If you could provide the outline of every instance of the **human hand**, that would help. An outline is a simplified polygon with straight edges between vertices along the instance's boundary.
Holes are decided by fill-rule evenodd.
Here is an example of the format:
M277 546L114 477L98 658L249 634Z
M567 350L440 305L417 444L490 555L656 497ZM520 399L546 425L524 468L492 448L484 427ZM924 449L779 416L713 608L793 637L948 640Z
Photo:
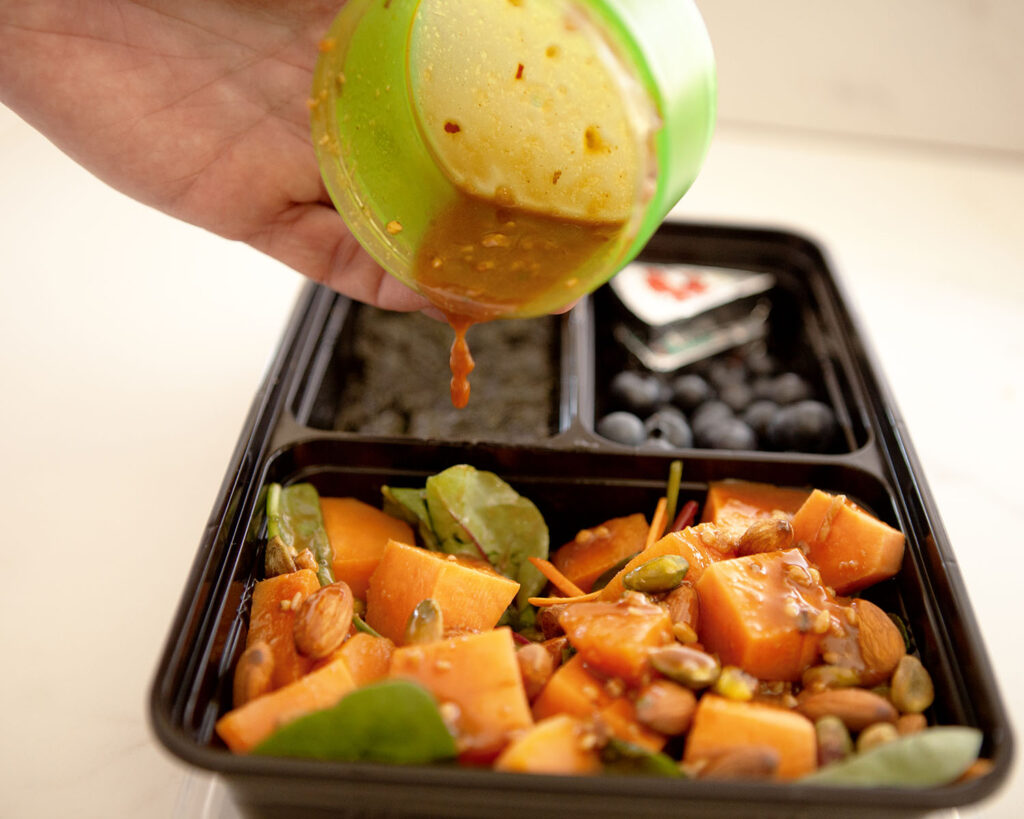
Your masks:
M85 0L70 3L65 0L0 0L0 94L6 103L83 166L119 190L162 211L230 239L246 242L311 278L357 300L396 310L423 309L427 301L387 274L358 245L331 204L320 176L311 140L307 104L319 42L344 0Z

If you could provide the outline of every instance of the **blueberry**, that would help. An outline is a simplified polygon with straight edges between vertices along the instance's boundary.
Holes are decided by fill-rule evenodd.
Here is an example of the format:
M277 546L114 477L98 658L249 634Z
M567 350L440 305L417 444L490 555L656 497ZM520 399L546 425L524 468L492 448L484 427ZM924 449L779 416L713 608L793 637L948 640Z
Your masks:
M691 416L691 427L695 434L699 435L698 429L712 423L725 419L734 417L734 413L728 405L721 401L716 399L711 399L703 403L695 410Z
M644 426L649 442L666 441L671 447L682 448L693 447L693 433L683 414L674 408L666 407L654 413L645 421Z
M713 399L701 405L691 416L691 427L694 437L695 445L704 448L713 447L712 440L716 440L717 436L710 432L724 422L736 419L734 414L726 403Z
M741 412L750 404L754 397L752 388L743 382L736 382L738 383L728 384L723 387L720 392L720 397L722 401L728 405L736 412Z
M675 404L686 412L691 412L701 404L714 396L714 390L703 377L697 374L690 373L679 376L672 381L671 387Z
M754 379L751 383L751 389L756 400L770 400L775 403L775 378L768 376L761 376Z
M643 443L646 437L643 421L633 413L622 411L617 411L604 416L597 422L596 430L601 436L618 443L630 446L637 446Z
M698 445L706 448L734 450L752 450L757 448L757 437L753 429L741 420L734 417L718 419L705 425L695 432Z
M609 393L615 404L641 416L645 416L652 412L668 399L668 390L654 374L645 374L627 370L616 374L609 385Z
M833 410L823 403L812 400L803 400L786 407L781 408L768 428L768 440L773 449L784 451L815 452L819 453L828 451L831 447L837 430L837 423Z
M730 358L715 361L709 366L708 377L712 385L721 390L731 384L743 383L747 377L747 372L743 362L737 359Z
M749 372L754 376L769 376L776 372L778 368L778 361L763 348L765 347L758 345L744 352L744 362Z
M795 372L788 372L780 375L774 379L772 390L774 394L767 396L780 405L793 404L813 397L813 390L808 382Z
M759 399L752 402L743 412L741 419L753 429L761 441L767 440L769 427L779 410L779 406L769 399Z

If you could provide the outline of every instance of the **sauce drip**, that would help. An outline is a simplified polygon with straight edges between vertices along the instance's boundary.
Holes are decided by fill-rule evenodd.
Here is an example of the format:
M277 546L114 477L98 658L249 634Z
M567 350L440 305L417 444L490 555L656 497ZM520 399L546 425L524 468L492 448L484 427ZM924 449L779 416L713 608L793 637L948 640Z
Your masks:
M470 392L468 377L474 368L475 364L466 341L466 332L473 322L465 317L455 316L447 316L448 321L456 333L452 346L449 360L452 375L450 388L452 404L459 409L464 408L468 403Z
M452 373L451 392L453 405L464 408L469 398L468 376L474 367L465 336L470 325L498 318L521 308L550 301L557 306L567 302L580 291L580 279L574 274L602 249L617 238L622 223L581 222L534 213L515 208L510 195L499 190L497 203L458 192L452 202L436 215L426 231L416 255L413 276L420 291L443 312L456 333L450 359Z

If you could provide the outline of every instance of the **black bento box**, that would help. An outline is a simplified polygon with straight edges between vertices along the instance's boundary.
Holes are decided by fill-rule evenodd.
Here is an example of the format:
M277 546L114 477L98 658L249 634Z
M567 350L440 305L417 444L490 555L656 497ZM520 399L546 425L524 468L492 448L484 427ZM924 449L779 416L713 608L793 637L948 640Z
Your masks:
M641 259L769 272L774 276L773 313L766 343L800 353L804 368L836 415L838 443L823 453L622 446L595 433L595 418L608 403L608 371L630 363L611 332L619 308L606 286L564 316L535 319L520 326L526 334L493 342L531 349L519 370L533 383L531 423L520 429L499 414L513 399L505 374L489 383L486 362L473 375L474 401L495 406L475 417L412 419L395 403L353 421L352 408L375 399L374 356L393 357L380 374L414 353L384 329L366 324L373 311L312 284L304 290L253 405L209 520L158 666L151 694L151 720L160 742L189 765L220 774L243 814L257 816L536 816L907 815L976 803L991 794L1008 775L1012 754L1012 732L954 557L901 419L818 246L790 233L720 226L666 224L651 241ZM214 734L214 721L230 707L232 669L245 641L249 597L261 570L264 488L272 482L312 481L323 494L350 495L378 505L381 485L421 485L425 477L460 462L495 472L538 505L550 527L552 548L571 539L577 530L616 515L653 511L674 458L685 462L680 501L701 500L709 481L731 478L813 487L846 495L907 535L904 565L899 575L864 594L901 615L936 685L932 722L975 726L984 732L983 754L994 762L991 772L969 782L936 788L844 788L789 784L735 783L619 776L573 777L508 774L446 766L390 766L232 755ZM447 380L442 363L428 372L437 396L417 394L409 401L445 404ZM476 352L485 360L487 341L475 340ZM410 369L429 370L431 363L417 360ZM360 335L375 335L360 351Z

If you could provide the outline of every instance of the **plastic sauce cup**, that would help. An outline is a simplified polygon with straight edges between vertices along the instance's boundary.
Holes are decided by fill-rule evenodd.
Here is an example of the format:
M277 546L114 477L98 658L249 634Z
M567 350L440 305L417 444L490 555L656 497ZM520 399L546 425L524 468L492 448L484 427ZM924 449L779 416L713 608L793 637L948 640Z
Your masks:
M712 135L716 105L714 59L705 27L691 0L348 0L321 43L311 102L313 138L326 188L353 235L386 271L424 295L448 316L461 340L468 324L489 319L536 316L558 310L599 286L634 258L695 179Z

